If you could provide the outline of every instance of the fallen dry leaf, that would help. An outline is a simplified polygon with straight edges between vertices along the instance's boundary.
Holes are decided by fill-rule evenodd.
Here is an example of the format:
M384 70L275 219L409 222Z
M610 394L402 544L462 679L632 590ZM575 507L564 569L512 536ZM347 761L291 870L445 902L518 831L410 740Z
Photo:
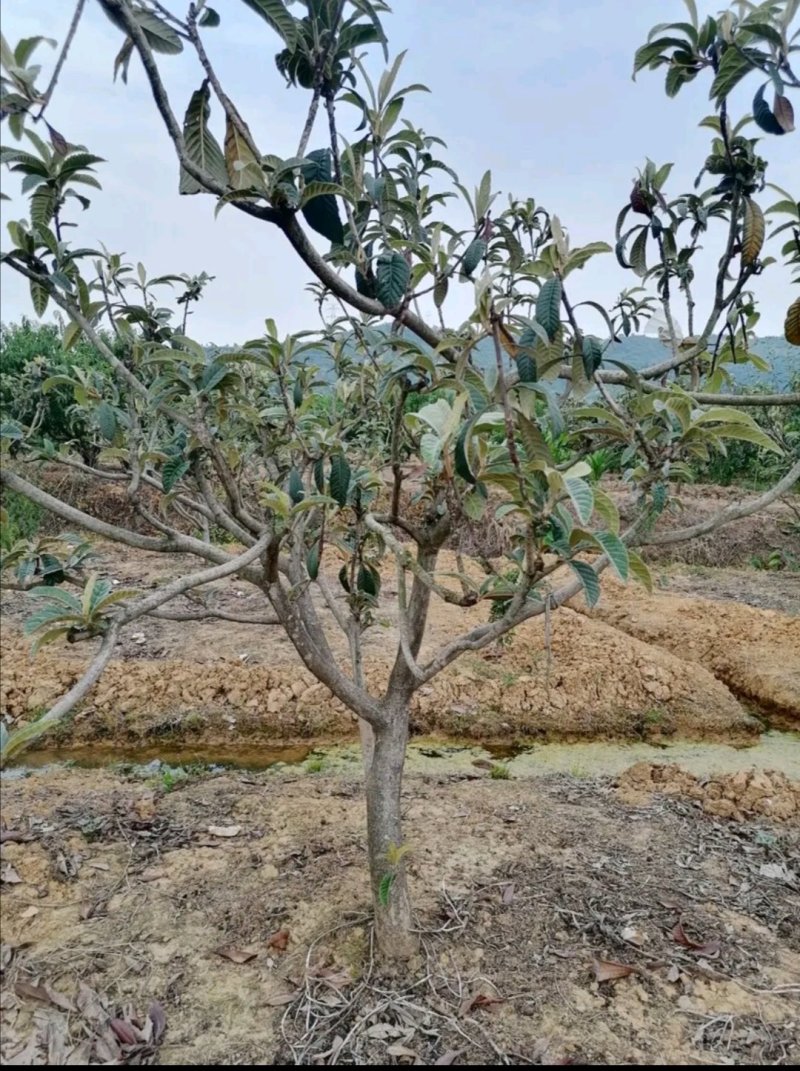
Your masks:
M696 942L687 935L684 929L682 922L678 922L671 932L671 936L674 941L696 954L712 958L718 956L720 952L721 946L719 940L713 940L706 942Z
M435 1065L444 1066L453 1064L461 1056L461 1050L452 1050L448 1050L435 1061Z
M211 836L226 838L234 837L240 834L242 830L241 825L232 825L230 826L209 826L207 831Z
M9 863L0 869L0 882L7 884L15 884L22 883L23 879L19 875L15 868Z
M153 1040L157 1042L164 1032L166 1025L166 1016L162 1005L157 1000L153 1000L148 1011L148 1018L152 1024L152 1030Z
M223 957L238 965L244 964L255 958L258 954L258 950L250 948L238 948L234 946L226 946L212 950L217 955Z
M0 844L7 843L19 843L28 842L35 839L34 835L29 833L23 833L19 831L7 829L2 829L0 832Z
M139 876L142 882L147 882L154 881L167 876L167 872L165 868L161 867L152 867L144 870Z
M79 981L76 999L77 1007L90 1024L103 1027L109 1018L109 1014L103 1002L97 993L82 981Z
M503 998L488 994L479 993L475 995L467 998L462 1003L460 1009L460 1015L466 1015L479 1008L490 1008L503 1002Z
M139 1039L138 1035L131 1025L122 1019L116 1018L112 1018L109 1022L109 1026L121 1043L124 1045L132 1046L136 1044Z
M268 996L265 1000L265 1004L270 1007L277 1007L287 1005L291 1003L296 999L297 993L290 993L280 993Z
M36 985L21 979L15 983L15 991L19 996L32 998L52 1005L66 1011L74 1011L74 1005L68 997L47 985Z
M594 959L592 964L597 982L604 982L611 981L626 977L636 972L636 968L632 966L612 961Z
M621 938L627 942L640 947L646 942L646 936L633 925L626 925L621 931Z
M27 920L34 917L39 913L39 909L32 905L27 908L19 915L22 920Z
M387 1055L400 1058L409 1058L413 1060L418 1060L418 1054L414 1051L398 1043L387 1047Z
M515 896L515 891L514 884L511 883L503 887L501 902L505 905L509 905L513 903Z
M279 929L268 938L267 943L267 947L279 951L285 951L287 947L290 935L288 929Z

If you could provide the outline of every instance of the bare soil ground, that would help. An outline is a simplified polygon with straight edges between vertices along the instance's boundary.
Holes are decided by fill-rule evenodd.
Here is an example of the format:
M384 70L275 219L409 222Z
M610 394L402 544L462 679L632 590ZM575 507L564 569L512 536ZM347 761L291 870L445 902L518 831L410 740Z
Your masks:
M707 812L715 798L752 811L765 799L800 802L800 790L776 775L716 779L716 789L673 768L663 775L642 764L618 780L551 775L534 782L492 781L484 774L410 778L404 796L422 953L405 974L384 975L376 964L371 943L360 784L350 777L226 774L187 781L171 792L109 772L52 770L4 784L2 1050L6 1062L66 1062L71 1052L84 1059L173 1064L387 1063L796 1064L800 1014L800 822L757 814L737 822ZM167 1030L156 1040L149 1008Z

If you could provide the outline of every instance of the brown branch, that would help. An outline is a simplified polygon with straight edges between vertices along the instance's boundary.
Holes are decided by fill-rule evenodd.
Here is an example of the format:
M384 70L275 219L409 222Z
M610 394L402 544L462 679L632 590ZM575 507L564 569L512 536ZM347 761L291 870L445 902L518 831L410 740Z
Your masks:
M41 120L51 99L71 45L79 24L83 9L85 5L85 0L77 0L75 10L62 48L49 83L42 100L41 108L34 118L35 123Z

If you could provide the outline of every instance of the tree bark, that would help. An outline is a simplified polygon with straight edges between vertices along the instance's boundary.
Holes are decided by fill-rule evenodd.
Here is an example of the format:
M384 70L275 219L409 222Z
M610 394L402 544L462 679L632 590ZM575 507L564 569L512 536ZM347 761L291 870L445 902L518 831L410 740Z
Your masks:
M408 735L408 705L405 701L392 706L387 726L374 729L374 748L372 762L366 775L366 791L369 864L375 915L376 936L381 954L388 959L403 960L410 958L418 949L418 940L411 930L412 920L404 857L397 857L404 845L401 822L401 787Z

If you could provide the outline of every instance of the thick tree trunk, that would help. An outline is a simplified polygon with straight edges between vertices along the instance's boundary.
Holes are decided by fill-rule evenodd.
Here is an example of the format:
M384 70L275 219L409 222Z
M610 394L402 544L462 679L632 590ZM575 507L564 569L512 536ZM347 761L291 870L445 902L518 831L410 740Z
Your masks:
M373 759L366 776L368 849L377 938L381 954L390 959L407 959L417 951L418 942L411 930L412 919L402 847L404 843L401 825L401 788L408 733L408 707L406 703L392 709L388 727L375 730Z

